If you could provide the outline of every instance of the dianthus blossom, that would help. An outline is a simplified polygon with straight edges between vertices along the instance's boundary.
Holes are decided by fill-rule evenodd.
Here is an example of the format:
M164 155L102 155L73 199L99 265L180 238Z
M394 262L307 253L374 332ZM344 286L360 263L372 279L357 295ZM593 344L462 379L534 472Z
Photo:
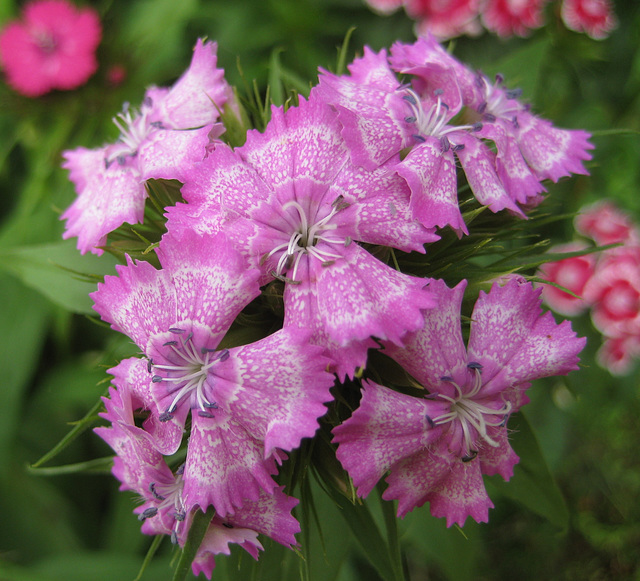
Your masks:
M85 83L98 67L95 52L101 38L101 26L97 12L90 7L79 8L65 0L37 0L25 5L22 20L9 23L0 34L0 60L9 84L17 91L29 97L38 97L54 89L67 90L73 89Z
M433 281L431 287L438 297L438 308L425 312L425 328L405 338L405 347L384 344L385 352L403 366L425 391L422 397L400 393L371 381L365 381L360 404L351 417L334 429L338 458L351 477L361 496L366 496L380 479L388 473L384 500L398 500L398 516L404 516L415 507L430 501L431 514L446 518L448 527L455 523L463 525L468 516L479 522L488 521L488 509L493 506L485 490L481 475L499 474L508 481L518 458L508 442L507 420L529 400L525 393L534 379L566 373L577 368L578 356L586 341L576 337L567 321L557 325L549 311L543 314L540 308L540 290L512 278L504 286L494 285L488 294L481 293L472 314L469 341L466 349L462 338L460 311L465 282L450 290L442 281Z
M101 254L108 234L124 223L136 224L143 221L145 200L148 196L145 183L149 178L183 180L185 168L206 156L209 143L224 131L222 124L217 122L221 110L230 97L230 89L223 77L224 71L217 68L216 43L198 40L190 66L180 79L170 88L158 87L149 88L139 109L131 108L127 102L122 111L113 120L120 132L117 142L95 149L80 148L65 151L63 167L70 171L70 179L75 185L78 197L60 218L67 221L64 238L77 237L79 251Z

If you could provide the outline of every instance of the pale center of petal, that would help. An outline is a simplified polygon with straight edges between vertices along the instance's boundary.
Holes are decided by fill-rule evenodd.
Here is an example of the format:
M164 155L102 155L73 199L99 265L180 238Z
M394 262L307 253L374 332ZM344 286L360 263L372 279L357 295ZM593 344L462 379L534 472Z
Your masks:
M351 242L350 238L340 238L331 234L338 226L330 221L339 211L348 207L342 196L338 196L331 205L330 211L323 217L319 217L317 212L311 217L312 212L308 211L297 201L293 200L286 203L282 206L282 214L293 228L288 241L278 245L263 257L263 261L280 253L276 268L271 274L275 277L294 284L299 284L297 277L300 260L305 255L312 256L321 262L323 266L328 266L342 256L333 251L327 244L337 244L348 246Z
M482 387L481 366L477 363L470 363L469 367L473 373L472 387L467 393L450 377L443 377L442 380L453 385L456 390L456 397L452 397L438 393L438 397L450 402L449 412L443 414L433 419L434 426L457 422L462 431L464 439L462 461L472 461L477 455L477 442L478 438L492 447L498 447L499 443L492 439L487 432L488 426L497 427L503 425L512 409L511 403L507 402L503 408L496 410L475 400Z
M205 348L197 349L192 340L194 334L190 333L182 338L185 330L174 328L168 330L176 335L178 339L165 342L162 346L170 350L169 354L171 363L161 364L151 363L150 365L157 373L151 378L154 383L168 383L168 393L174 396L171 403L160 416L161 421L171 420L179 404L187 397L192 398L192 407L199 410L198 415L205 417L213 417L211 410L218 408L217 404L209 399L206 393L205 384L211 368L219 361L224 361L229 358L229 350L217 351Z

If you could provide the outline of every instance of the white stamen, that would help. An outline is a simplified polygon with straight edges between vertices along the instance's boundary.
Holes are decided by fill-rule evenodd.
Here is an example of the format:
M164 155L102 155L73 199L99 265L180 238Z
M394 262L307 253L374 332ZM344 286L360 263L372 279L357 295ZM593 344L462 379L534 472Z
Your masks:
M451 403L449 411L433 419L434 425L441 425L451 422L458 421L462 429L464 438L464 457L472 456L476 451L475 446L476 438L472 435L471 427L475 430L481 439L492 447L498 447L500 444L491 438L487 432L487 427L498 427L504 422L504 418L509 414L512 408L511 402L507 402L502 409L497 410L479 403L473 399L479 393L482 386L481 374L479 369L474 369L475 374L473 386L468 393L463 393L461 387L447 378L447 382L455 387L457 394L455 398L442 394L437 396ZM496 416L500 416L500 421L490 421L486 416Z
M324 264L328 264L342 256L327 249L317 249L317 243L322 242L329 244L347 244L346 240L324 235L329 231L335 230L338 226L329 222L337 212L347 207L340 195L332 205L331 211L325 216L316 222L312 222L303 207L298 201L292 200L282 206L282 215L295 231L291 234L288 242L278 245L262 258L265 260L282 251L273 275L283 280L296 283L298 271L302 256L306 254L318 260ZM292 207L296 212L296 217L291 221L291 215L286 211ZM290 278L284 275L290 271L292 273Z

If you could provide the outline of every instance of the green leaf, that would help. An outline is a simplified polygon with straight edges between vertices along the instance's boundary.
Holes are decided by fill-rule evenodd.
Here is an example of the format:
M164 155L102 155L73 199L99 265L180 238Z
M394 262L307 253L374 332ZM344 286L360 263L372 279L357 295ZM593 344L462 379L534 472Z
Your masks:
M366 501L355 504L333 488L325 489L339 508L346 523L368 560L375 568L381 577L387 581L403 581L402 569L398 570L396 557L396 549L390 546L388 540L382 535Z
M87 314L94 314L91 298L87 295L96 290L96 283L102 280L104 274L115 274L115 265L119 262L112 256L105 254L99 257L92 254L81 255L75 247L75 242L70 240L54 243L6 249L0 252L0 267L14 274L28 286L36 290L57 304L72 312Z
M563 532L567 529L569 521L569 513L564 498L551 473L542 452L537 438L523 413L519 412L511 417L509 421L509 429L511 433L510 442L514 450L520 458L520 462L515 466L514 475L510 481L506 482L498 475L486 477L485 481L491 497L493 491L521 503L528 508L545 518Z
M100 417L96 414L103 404L99 399L96 403L82 419L75 423L74 427L48 452L37 461L31 465L31 470L37 470L45 463L52 459L65 449L68 445L93 424Z
M0 424L0 477L4 476L9 467L14 443L14 434L21 416L20 409L22 402L22 395L37 367L51 313L50 305L37 294L13 278L0 273L0 294L3 306L0 310L0 366L3 371L2 386L2 408L3 418Z
M447 528L445 519L431 517L427 507L420 507L412 511L403 519L399 523L403 545L408 544L411 549L407 548L407 559L421 565L426 560L430 563L434 563L440 571L451 581L474 581L477 577L477 564L481 546L478 538L479 525L469 519L465 525L464 531L458 528Z

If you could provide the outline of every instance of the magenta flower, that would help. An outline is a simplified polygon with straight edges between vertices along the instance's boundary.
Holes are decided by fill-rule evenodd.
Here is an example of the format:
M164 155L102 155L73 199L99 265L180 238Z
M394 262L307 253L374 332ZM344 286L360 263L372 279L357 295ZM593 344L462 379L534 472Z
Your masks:
M462 65L452 66L452 57L446 56L435 40L420 40L415 47L397 44L392 47L391 65L401 73L414 76L412 86L400 85L390 67L384 50L377 54L366 49L363 57L354 61L349 67L351 75L341 77L322 71L316 94L337 109L339 120L343 126L343 136L349 148L353 162L370 170L393 159L393 169L406 180L411 190L411 214L426 227L442 227L449 225L460 233L467 231L459 209L457 195L457 160L462 165L471 189L479 202L496 212L506 208L517 215L522 213L501 181L496 169L495 155L478 136L483 123L456 125L453 120L464 106L464 95L456 70ZM401 162L395 158L405 148L412 149Z
M365 382L360 406L347 421L334 429L338 458L353 480L360 496L366 496L389 470L388 487L382 498L398 500L398 516L404 516L415 507L429 502L433 516L447 517L447 525L463 524L468 516L479 522L488 520L488 510L492 505L484 487L482 475L500 474L505 480L510 478L518 458L509 444L506 424L509 416L528 401L525 391L534 379L566 373L577 368L578 355L586 340L576 338L567 321L557 325L549 313L542 314L540 307L540 290L512 279L502 287L494 284L489 294L481 293L473 311L469 343L465 350L460 327L460 307L466 282L450 290L439 280L431 285L439 300L438 308L425 312L425 328L405 338L406 348L385 344L386 352L406 369L426 391L422 398L402 394L370 381Z
M100 415L110 421L112 426L96 428L95 432L115 450L113 473L121 482L121 490L132 490L140 496L141 503L134 511L142 523L142 532L153 535L160 534L170 535L172 542L180 546L184 545L193 517L200 507L188 504L184 496L184 465L178 467L174 472L167 465L163 457L154 447L148 433L135 425L133 411L142 403L130 389L129 384L121 383L118 389L110 388L110 398L103 398L107 412ZM290 514L298 500L284 495L281 488L275 488L272 495L262 492L256 501L248 502L233 515L216 514L212 520L191 567L196 575L202 572L210 579L216 553L230 554L229 543L239 544L256 559L262 547L257 535L263 534L286 546L291 546L296 543L294 535L300 531L299 523Z
M247 269L240 255L230 247L223 235L199 236L192 232L184 232L180 237L166 236L157 251L163 270L157 270L147 262L130 263L118 269L119 277L107 277L92 296L98 313L117 330L126 334L141 348L147 360L130 359L120 375L133 381L133 393L147 392L153 400L154 406L146 406L154 417L152 434L158 438L156 448L167 454L173 454L180 446L187 416L191 414L191 429L184 472L183 500L188 505L213 506L220 515L233 514L246 500L257 501L261 489L271 494L277 484L271 479L286 452L298 446L302 438L312 436L318 427L318 418L325 413L334 377L325 371L328 360L319 354L320 348L308 345L310 331L297 328L284 329L255 343L227 349L218 347L220 342L241 310L259 294L257 269ZM161 432L157 425L163 423L175 425Z
M188 174L182 193L188 202L169 209L169 233L193 229L204 232L224 231L251 264L261 270L263 284L277 278L284 282L285 327L303 327L314 331L313 342L327 348L327 354L336 361L336 372L343 377L365 363L367 347L375 346L370 336L398 343L406 331L419 329L424 321L420 310L434 306L430 292L424 289L425 280L405 275L376 259L357 242L393 247L405 251L424 251L423 245L438 238L432 231L412 220L409 209L409 192L405 182L384 167L371 173L352 165L333 109L316 100L302 101L287 111L273 108L272 118L264 134L249 132L246 144L234 151L222 145Z
M190 67L170 89L153 87L147 90L145 98L139 110L133 110L127 104L114 121L121 134L116 143L92 150L81 148L64 152L64 168L70 170L70 179L75 185L79 197L60 217L68 222L63 238L78 237L78 249L82 252L103 253L99 246L105 244L107 235L125 222L132 224L143 222L146 194L145 181L150 178L183 180L185 167L206 157L208 144L225 130L221 123L216 124L220 110L228 100L230 92L221 69L216 68L216 43L198 40Z
M101 38L101 26L97 12L90 7L78 8L65 0L37 0L25 5L22 22L13 22L7 25L0 35L0 62L6 74L8 83L17 91L29 97L38 97L54 89L71 90L85 83L98 67L95 52Z
M601 39L606 38L613 29L615 29L618 23L610 0L563 0L561 11L561 15L564 22L567 27L577 32L583 32L595 39Z

